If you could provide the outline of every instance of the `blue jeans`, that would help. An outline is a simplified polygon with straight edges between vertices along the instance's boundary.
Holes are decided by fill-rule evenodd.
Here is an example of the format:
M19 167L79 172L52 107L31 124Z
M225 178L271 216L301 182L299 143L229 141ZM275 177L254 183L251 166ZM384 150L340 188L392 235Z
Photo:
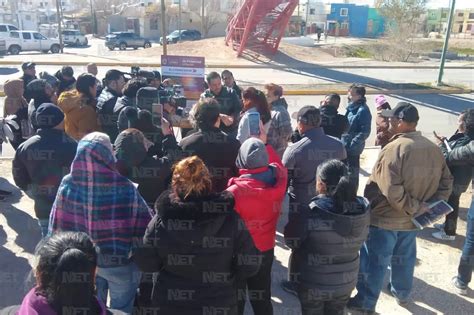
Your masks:
M42 236L42 238L45 238L48 234L49 219L38 219L38 224L39 224Z
M474 267L474 197L471 202L470 209L468 210L467 221L466 237L458 269L458 279L461 284L467 286L471 280Z
M99 267L97 270L96 280L97 294L98 297L106 306L108 290L110 293L110 308L113 309L119 310L128 314L132 313L135 298L141 277L141 273L135 263L131 263L125 266L106 268Z
M359 277L358 282L356 287L358 292L356 296L352 299L350 304L358 306L371 311L375 311L376 304L383 286L384 277L388 266L391 265L391 270L390 285L392 294L401 300L406 300L409 296L412 288L413 280L413 276L416 260L416 241L417 231L393 231L371 226L369 232L368 238L361 249Z

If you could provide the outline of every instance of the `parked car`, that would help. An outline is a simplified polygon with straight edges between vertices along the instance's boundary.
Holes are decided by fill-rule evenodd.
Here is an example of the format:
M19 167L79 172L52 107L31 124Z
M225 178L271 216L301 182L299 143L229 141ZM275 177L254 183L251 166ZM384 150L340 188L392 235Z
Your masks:
M0 24L0 38L5 38L9 37L9 32L11 31L15 31L19 29L15 26L11 24Z
M120 50L124 50L128 47L133 47L131 48L137 49L140 47L146 48L150 48L151 44L150 40L143 38L136 34L132 32L115 32L108 35L107 34L105 44L111 51L118 47Z
M180 41L191 41L200 40L201 38L201 34L199 31L195 30L184 30L178 31L180 30L176 30L166 36L167 42L168 43L176 43ZM161 37L160 39L160 43L162 46L163 42L163 37ZM180 34L181 32L181 36L180 38Z
M84 46L88 46L88 40L85 35L84 35L78 30L65 30L63 31L62 32L64 45Z
M0 39L0 55L6 55L7 53L6 45L6 41L4 39Z
M9 37L5 39L7 49L10 54L15 55L19 54L22 51L41 51L44 53L50 52L55 54L60 52L61 47L58 39L52 39L48 38L36 31L11 31Z

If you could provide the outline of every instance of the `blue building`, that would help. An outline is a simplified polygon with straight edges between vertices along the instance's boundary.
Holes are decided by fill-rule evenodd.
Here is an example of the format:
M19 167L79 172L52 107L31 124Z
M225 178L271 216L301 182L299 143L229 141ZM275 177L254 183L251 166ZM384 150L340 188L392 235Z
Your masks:
M337 3L339 4L331 4L331 9L330 14L327 15L327 26L328 34L332 36L342 36L365 37L376 37L381 36L384 32L384 19L378 12L378 10L365 5L363 6L352 4Z

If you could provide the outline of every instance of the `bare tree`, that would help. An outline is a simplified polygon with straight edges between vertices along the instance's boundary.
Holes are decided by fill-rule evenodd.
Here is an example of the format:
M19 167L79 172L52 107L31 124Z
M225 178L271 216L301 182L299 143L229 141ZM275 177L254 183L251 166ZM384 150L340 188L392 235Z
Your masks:
M199 17L201 23L202 31L202 36L207 37L212 28L221 22L220 13L216 11L217 3L213 0L209 1L203 0L201 2L201 12L196 12Z
M408 61L415 52L415 38L422 30L422 22L421 18L426 9L427 0L376 0L376 6L385 19L386 39L386 43L387 49L383 53L382 59L387 60Z

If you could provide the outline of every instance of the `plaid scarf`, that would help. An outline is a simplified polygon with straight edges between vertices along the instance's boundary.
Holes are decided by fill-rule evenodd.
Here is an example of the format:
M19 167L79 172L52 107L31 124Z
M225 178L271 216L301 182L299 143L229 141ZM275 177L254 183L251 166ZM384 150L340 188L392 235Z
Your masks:
M58 191L50 216L49 233L60 231L78 231L87 233L99 249L99 266L118 266L127 264L130 251L143 238L145 230L153 214L137 191L132 182L118 173L115 168L115 160L111 148L98 141L81 140L78 145L77 153L71 167L71 173L64 177Z

